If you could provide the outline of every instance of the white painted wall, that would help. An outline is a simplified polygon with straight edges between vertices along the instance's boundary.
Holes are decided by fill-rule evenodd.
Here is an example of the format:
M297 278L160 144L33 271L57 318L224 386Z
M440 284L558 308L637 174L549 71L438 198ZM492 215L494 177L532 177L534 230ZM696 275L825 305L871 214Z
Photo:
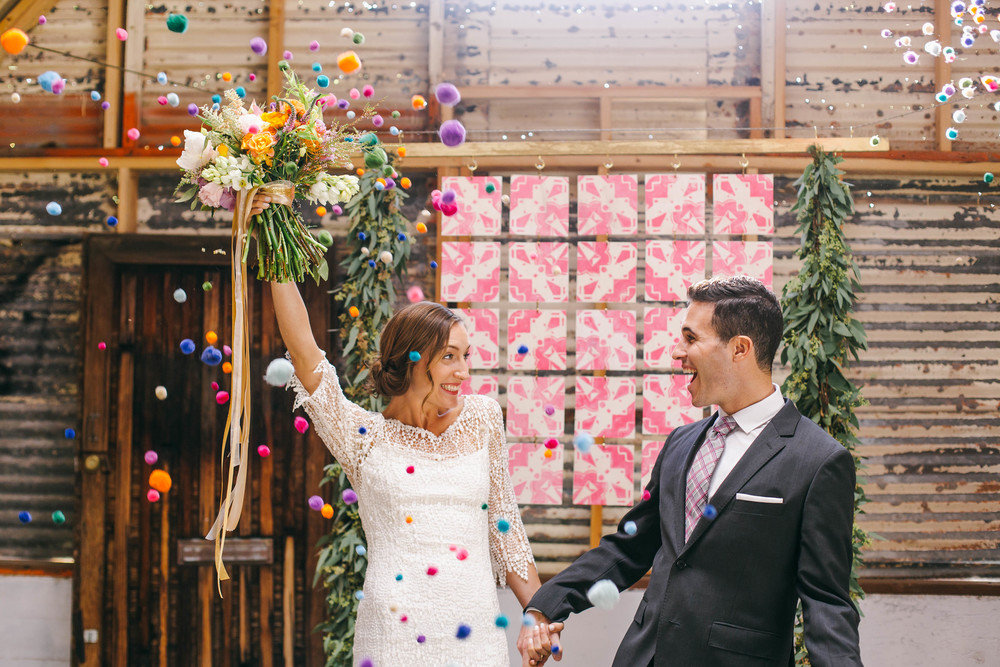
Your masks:
M71 625L72 579L36 576L0 576L0 667L62 667L70 663L71 651Z

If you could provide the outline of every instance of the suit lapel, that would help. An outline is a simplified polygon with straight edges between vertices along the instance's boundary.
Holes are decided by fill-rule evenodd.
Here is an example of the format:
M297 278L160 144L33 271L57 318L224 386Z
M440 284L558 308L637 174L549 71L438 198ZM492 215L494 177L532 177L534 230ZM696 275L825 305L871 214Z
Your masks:
M692 429L689 436L689 440L681 443L677 450L679 456L683 456L682 474L674 478L670 495L674 505L665 516L669 516L671 533L678 552L682 550L684 544L685 520L686 482L688 471L699 448L704 441L707 432L716 421L718 414L716 411L705 423L701 429Z
M794 434L795 428L801 415L792 402L786 398L785 405L765 427L736 465L713 496L708 501L718 509L726 507L735 495L753 476L785 446L786 438ZM714 522L702 517L696 525L689 540L681 551L683 554ZM681 523L683 527L683 510Z

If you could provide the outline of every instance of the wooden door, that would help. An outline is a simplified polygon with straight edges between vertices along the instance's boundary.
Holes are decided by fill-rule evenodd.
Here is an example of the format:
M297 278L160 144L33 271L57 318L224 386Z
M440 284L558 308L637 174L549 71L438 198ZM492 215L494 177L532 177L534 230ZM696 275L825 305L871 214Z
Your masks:
M302 437L292 428L291 393L263 383L265 364L284 353L276 328L268 287L250 280L252 402L250 479L240 527L227 537L226 550L230 580L222 584L222 599L217 593L213 544L203 539L218 511L222 479L221 444L229 405L217 403L213 381L228 392L231 376L200 361L207 331L217 332L219 349L231 339L229 255L213 253L228 246L228 239L118 237L109 241L91 241L88 248L85 405L86 412L81 490L81 527L77 600L82 630L99 629L98 640L76 652L85 664L142 665L223 665L322 664L318 638L311 631L322 615L322 594L311 589L316 542L325 526L322 517L307 508L306 499L318 491L326 451L312 433ZM303 288L318 341L327 341L329 299L325 288ZM147 500L148 476L154 468L168 471L173 487L156 502ZM187 337L197 344L196 352L185 356L178 345ZM261 443L269 446L272 454L264 459L255 452ZM178 304L173 295L181 287L188 300ZM153 466L143 459L148 450L159 457ZM166 387L167 399L156 398L156 387ZM96 469L88 468L87 457L96 457ZM100 538L82 532L99 528Z

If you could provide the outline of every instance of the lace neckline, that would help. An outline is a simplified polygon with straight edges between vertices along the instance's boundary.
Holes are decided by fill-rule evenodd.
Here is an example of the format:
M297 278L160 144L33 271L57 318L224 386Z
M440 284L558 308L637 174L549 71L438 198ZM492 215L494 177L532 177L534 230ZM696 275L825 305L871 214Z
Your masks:
M416 434L428 437L435 440L442 440L462 421L466 414L469 404L469 395L463 396L463 404L459 413L456 417L440 435L436 435L431 431L420 427L407 424L395 418L382 415L386 423L394 423L403 430L412 432Z

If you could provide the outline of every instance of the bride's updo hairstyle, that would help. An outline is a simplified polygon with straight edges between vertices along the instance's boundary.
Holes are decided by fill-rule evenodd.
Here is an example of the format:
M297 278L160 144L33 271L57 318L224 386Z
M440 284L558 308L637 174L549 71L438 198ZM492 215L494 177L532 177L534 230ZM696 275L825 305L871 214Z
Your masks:
M380 335L379 354L372 363L370 373L373 389L378 395L388 398L405 394L411 383L411 370L416 363L410 360L410 351L418 351L423 359L432 360L447 346L452 326L462 323L458 316L445 306L433 302L423 301L405 306L391 317ZM428 370L428 379L432 380Z

